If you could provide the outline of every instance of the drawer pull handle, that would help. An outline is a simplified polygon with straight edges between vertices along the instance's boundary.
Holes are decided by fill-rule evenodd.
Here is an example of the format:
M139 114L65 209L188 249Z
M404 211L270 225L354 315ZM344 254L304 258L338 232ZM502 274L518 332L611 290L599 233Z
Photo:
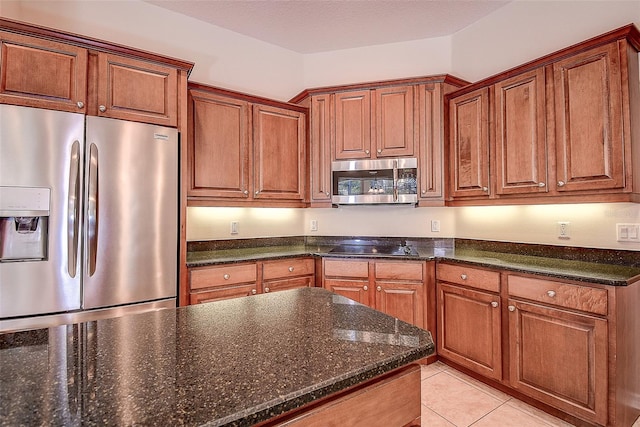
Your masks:
M265 294L266 293L270 292L270 288L268 287L267 287L263 290L265 290Z
M294 267L292 266L291 265L288 269L289 272L293 272L294 271Z
M461 274L461 276L460 276L462 280L467 280L467 277L469 277L465 274Z
M229 280L230 279L230 275L228 274L224 274L223 277L225 280Z
M256 295L257 294L257 290L256 289L252 289L251 293L252 295Z
M556 292L552 290L548 290L550 291L547 291L547 295L551 298L554 298L556 296Z
M492 304L490 305L494 308L497 308L499 304L497 303L499 302L494 301L490 303Z
M512 305L508 306L508 310L511 312L515 311L515 306L510 306Z
M364 287L363 285L363 290L366 291L368 291L368 287L366 284Z

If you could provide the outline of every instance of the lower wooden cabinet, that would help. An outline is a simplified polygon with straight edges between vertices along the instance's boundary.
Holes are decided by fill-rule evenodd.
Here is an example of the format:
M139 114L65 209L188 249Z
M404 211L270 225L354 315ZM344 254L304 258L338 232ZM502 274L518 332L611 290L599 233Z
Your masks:
M381 260L324 258L323 263L323 287L331 291L388 314L394 317L422 328L426 328L434 322L429 320L428 296L432 274L429 274L428 266L433 268L433 264L422 261L395 261Z
M640 351L640 318L635 307L640 298L640 283L623 286L609 286L549 278L542 276L472 267L465 264L439 262L436 270L437 284L437 351L440 358L475 372L488 379L489 383L495 382L588 423L605 426L630 426L640 414Z
M314 260L308 257L258 262L234 263L200 267L190 268L190 304L202 303L225 299L234 298L297 288L314 286L315 280L315 267Z

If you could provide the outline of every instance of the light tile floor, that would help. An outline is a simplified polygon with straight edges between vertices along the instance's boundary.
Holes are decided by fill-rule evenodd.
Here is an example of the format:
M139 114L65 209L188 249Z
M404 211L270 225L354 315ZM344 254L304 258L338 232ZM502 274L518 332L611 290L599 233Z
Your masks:
M422 367L422 427L466 427L470 426L479 427L569 427L571 424L550 415L521 401L484 384L440 362L436 362L430 365ZM640 427L640 418L631 426Z

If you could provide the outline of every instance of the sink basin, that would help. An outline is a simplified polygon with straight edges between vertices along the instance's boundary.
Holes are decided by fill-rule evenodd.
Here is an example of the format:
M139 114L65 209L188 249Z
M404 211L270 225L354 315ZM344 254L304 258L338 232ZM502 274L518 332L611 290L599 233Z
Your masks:
M418 256L417 250L409 246L393 245L394 246L374 245L341 245L335 247L328 252L330 253L337 254L354 255L377 256Z

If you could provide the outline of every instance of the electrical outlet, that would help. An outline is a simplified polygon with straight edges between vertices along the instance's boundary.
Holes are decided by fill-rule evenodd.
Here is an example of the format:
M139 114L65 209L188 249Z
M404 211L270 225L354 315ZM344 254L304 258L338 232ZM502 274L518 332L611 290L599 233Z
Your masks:
M314 219L310 221L310 231L318 231L318 221Z
M230 226L230 234L234 235L239 233L239 222L237 221L231 221Z
M440 221L438 220L431 220L431 232L440 232Z
M640 242L640 224L626 223L617 223L616 226L617 241L624 242Z
M558 238L563 239L570 239L570 222L565 221L561 221L557 223L558 234Z

